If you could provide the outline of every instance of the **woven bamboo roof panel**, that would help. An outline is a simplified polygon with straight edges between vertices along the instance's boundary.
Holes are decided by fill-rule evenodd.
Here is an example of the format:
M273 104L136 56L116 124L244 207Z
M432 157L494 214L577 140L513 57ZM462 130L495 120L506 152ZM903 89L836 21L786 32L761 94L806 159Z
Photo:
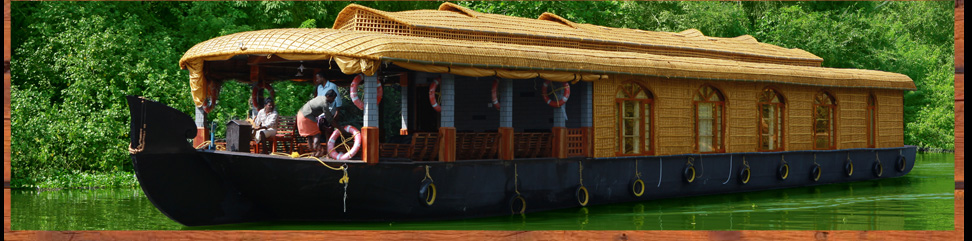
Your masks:
M334 59L344 63L351 62L359 67L338 63L346 74L366 72L382 61L415 65L468 67L490 71L517 70L575 73L580 74L617 74L736 81L748 81L818 86L877 88L914 90L915 86L910 78L901 74L870 70L826 68L691 57L670 56L642 53L496 43L468 40L443 41L435 38L393 35L381 33L328 29L272 29L238 33L215 38L198 44L187 51L180 61L180 66L195 71L202 71L197 67L204 60L222 60L237 55L260 55L273 54L292 59Z
M499 43L574 48L611 51L621 51L687 57L698 57L753 62L808 66L820 66L823 59L808 52L798 49L790 49L759 42L751 36L747 35L731 38L707 37L697 30L691 29L678 33L647 31L635 29L615 28L587 24L575 23L551 13L544 13L537 19L482 13L447 2L442 4L438 10L418 10L395 12L387 12L353 4L349 5L339 13L333 28L338 29L377 32L407 36L417 36L447 39L484 41Z

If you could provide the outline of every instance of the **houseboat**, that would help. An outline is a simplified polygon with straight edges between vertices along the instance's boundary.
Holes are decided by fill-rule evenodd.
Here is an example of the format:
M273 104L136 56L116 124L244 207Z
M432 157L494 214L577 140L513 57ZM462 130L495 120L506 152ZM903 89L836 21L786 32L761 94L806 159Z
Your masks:
M158 102L129 95L131 116L130 153L141 188L154 205L169 218L188 226L263 221L393 221L457 219L516 214L611 203L786 188L898 177L907 174L915 165L916 147L903 144L903 93L916 87L906 75L879 71L820 67L823 59L806 51L767 44L747 35L731 38L709 37L692 28L678 33L607 27L577 23L548 12L535 19L482 13L448 2L434 10L387 12L353 4L340 11L332 28L273 29L236 33L211 39L189 48L178 64L187 71L195 108L195 118ZM280 117L278 134L264 143L252 143L254 151L238 151L247 147L207 148L213 142L207 118L216 105L222 83L233 80L267 88L284 81L308 81L319 72L338 85L352 87L364 120L341 127L332 137L329 150L344 154L318 158L302 155L308 148L295 132L292 118ZM379 119L401 119L401 126L381 127ZM399 91L401 98L380 98L382 89ZM396 138L383 137L382 128L397 130ZM401 109L395 113L378 110L387 105Z

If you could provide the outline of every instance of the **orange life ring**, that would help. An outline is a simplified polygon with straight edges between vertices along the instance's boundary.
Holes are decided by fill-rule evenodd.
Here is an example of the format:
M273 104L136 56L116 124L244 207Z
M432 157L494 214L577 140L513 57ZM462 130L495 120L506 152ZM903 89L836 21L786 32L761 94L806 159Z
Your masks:
M441 105L439 105L438 100L436 97L437 94L436 91L438 88L440 82L440 78L435 78L429 88L429 99L433 109L438 112L441 112Z
M334 151L338 137L341 136L341 129L337 129L334 130L329 138L327 146L328 150L328 157L338 160L347 160L356 155L361 145L361 138L360 131L353 126L347 125L342 129L347 132L352 133L352 137L354 138L354 143L347 152L342 152ZM345 143L341 143L342 146Z
M350 97L353 102L358 108L363 110L363 101L358 96L357 91L358 93L358 88L362 81L362 75L358 74L353 80L350 87ZM377 102L380 103L382 99L383 93L383 89L379 81L377 88Z
M275 95L275 91L271 85L269 83L265 82L261 82L254 86L251 90L251 95L250 99L254 102L250 104L254 106L256 102L260 101L257 96L258 96L260 92L264 89L268 90L270 99L274 99Z
M554 94L556 97L556 93L552 93L548 92L548 87L552 88L553 85L550 80L545 80L541 89L543 97L546 103L551 106L556 108L564 105L567 101L570 95L570 87L568 82L563 82L564 88L563 86L564 91L563 95L559 98L555 99L550 99L550 94Z
M210 113L215 107L217 103L221 89L223 83L216 81L208 81L207 86L207 95L204 99L202 107L205 113Z
M491 96L492 98L491 103L494 108L498 110L500 110L500 104L498 100L497 92L499 80L498 78L494 80L491 90Z

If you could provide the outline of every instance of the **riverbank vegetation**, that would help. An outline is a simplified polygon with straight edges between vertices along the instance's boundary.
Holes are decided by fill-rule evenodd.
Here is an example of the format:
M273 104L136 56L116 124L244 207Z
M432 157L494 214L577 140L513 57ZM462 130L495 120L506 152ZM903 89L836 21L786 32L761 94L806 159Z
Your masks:
M127 154L129 120L124 95L138 95L159 101L193 115L187 72L179 69L177 63L182 54L195 44L217 36L258 29L304 27L331 27L336 14L350 2L12 2L11 121L12 187L64 187L133 185L131 162ZM765 43L806 50L823 58L825 67L872 69L906 74L914 80L919 89L905 94L905 143L929 148L954 149L953 2L556 2L491 2L457 2L478 11L531 18L550 11L574 22L658 31L678 32L691 28L699 29L708 36L731 37L748 34ZM224 86L219 105L211 117L219 126L230 118L246 116L248 86L240 84ZM309 85L279 84L277 101L281 114L293 114L312 92ZM386 11L436 8L441 2L355 2ZM397 122L385 121L380 125L397 129ZM352 107L345 116L357 113Z

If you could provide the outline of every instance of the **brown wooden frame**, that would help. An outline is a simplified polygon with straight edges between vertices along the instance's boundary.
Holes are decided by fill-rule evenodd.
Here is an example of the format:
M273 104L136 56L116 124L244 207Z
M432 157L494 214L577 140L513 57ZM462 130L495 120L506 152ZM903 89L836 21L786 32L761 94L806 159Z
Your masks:
M757 96L757 151L764 152L784 151L786 148L785 136L786 122L786 105L787 101L778 89L767 85ZM760 125L763 118L762 107L764 105L774 105L777 107L778 117L781 123L779 127L779 131L777 134L778 138L779 148L773 149L762 149L763 142L762 139L762 127ZM761 98L764 96L761 94L767 90L772 90L780 100L780 103L764 102Z
M838 103L836 97L828 91L822 90L813 95L812 98L813 103L811 109L812 113L811 128L812 139L811 143L814 150L832 150L837 148L837 125L836 120L838 120L837 115L837 111ZM829 129L829 146L826 148L818 148L816 142L818 136L816 131L817 107L821 107L826 105L830 110ZM816 102L817 96L821 95L822 93L831 100L831 104L819 104Z
M726 147L725 139L726 127L726 99L725 94L718 88L710 84L704 84L698 88L693 98L693 115L694 143L693 141L694 152L699 153L726 153ZM699 119L698 112L698 103L712 103L717 105L721 110L719 118L720 119L719 142L721 145L709 152L702 152L699 150L700 146L698 144L700 138L698 124ZM707 87L715 90L711 93L717 94L721 101L707 101L711 95L703 96L702 101L694 100L695 96L702 95L701 90Z
M623 138L623 119L617 106L625 101L630 101L641 102L638 106L643 112L646 106L651 107L649 111L644 113L651 123L648 130L645 130L645 116L639 117L638 125L642 133L647 131L649 140L647 144L645 140L646 135L640 135L640 142L642 146L642 152L638 153L626 154L623 151L623 146L618 142L618 147L615 151L616 156L637 156L654 155L655 151L655 134L656 130L655 126L655 111L654 100L655 96L652 91L642 84L636 81L626 81L618 85L618 92L624 92L628 97L636 96L637 93L629 93L622 87L628 84L632 84L639 87L644 92L648 95L648 99L630 98L617 98L617 94L615 94L615 117L618 123L617 133L615 133L618 137L619 142ZM647 146L651 150L643 150Z
M4 186L4 239L15 240L46 239L114 239L137 240L178 239L223 239L228 240L261 239L316 240L324 239L345 240L384 240L425 238L432 240L458 239L479 240L600 239L635 240L662 239L697 240L845 240L861 239L880 240L960 240L964 239L964 93L964 0L955 1L954 15L955 19L955 137L955 175L956 187L954 192L955 206L955 229L946 231L854 230L817 230L789 231L769 230L696 231L676 230L658 231L636 230L584 231L551 230L533 231L459 231L437 230L427 231L371 230L315 231L190 231L72 231L68 230L48 231L10 230L10 190L9 185ZM10 179L11 130L10 121L10 82L9 63L11 51L9 44L5 44L4 57L5 62L4 85L5 98L4 127L4 183L9 184ZM4 0L4 33L5 43L10 43L10 0Z
M866 145L867 148L877 148L877 141L876 143L877 136L877 128L876 124L877 118L877 100L876 96L872 93L868 93L866 102L867 104L865 116L866 128L866 132L865 132L867 140Z

